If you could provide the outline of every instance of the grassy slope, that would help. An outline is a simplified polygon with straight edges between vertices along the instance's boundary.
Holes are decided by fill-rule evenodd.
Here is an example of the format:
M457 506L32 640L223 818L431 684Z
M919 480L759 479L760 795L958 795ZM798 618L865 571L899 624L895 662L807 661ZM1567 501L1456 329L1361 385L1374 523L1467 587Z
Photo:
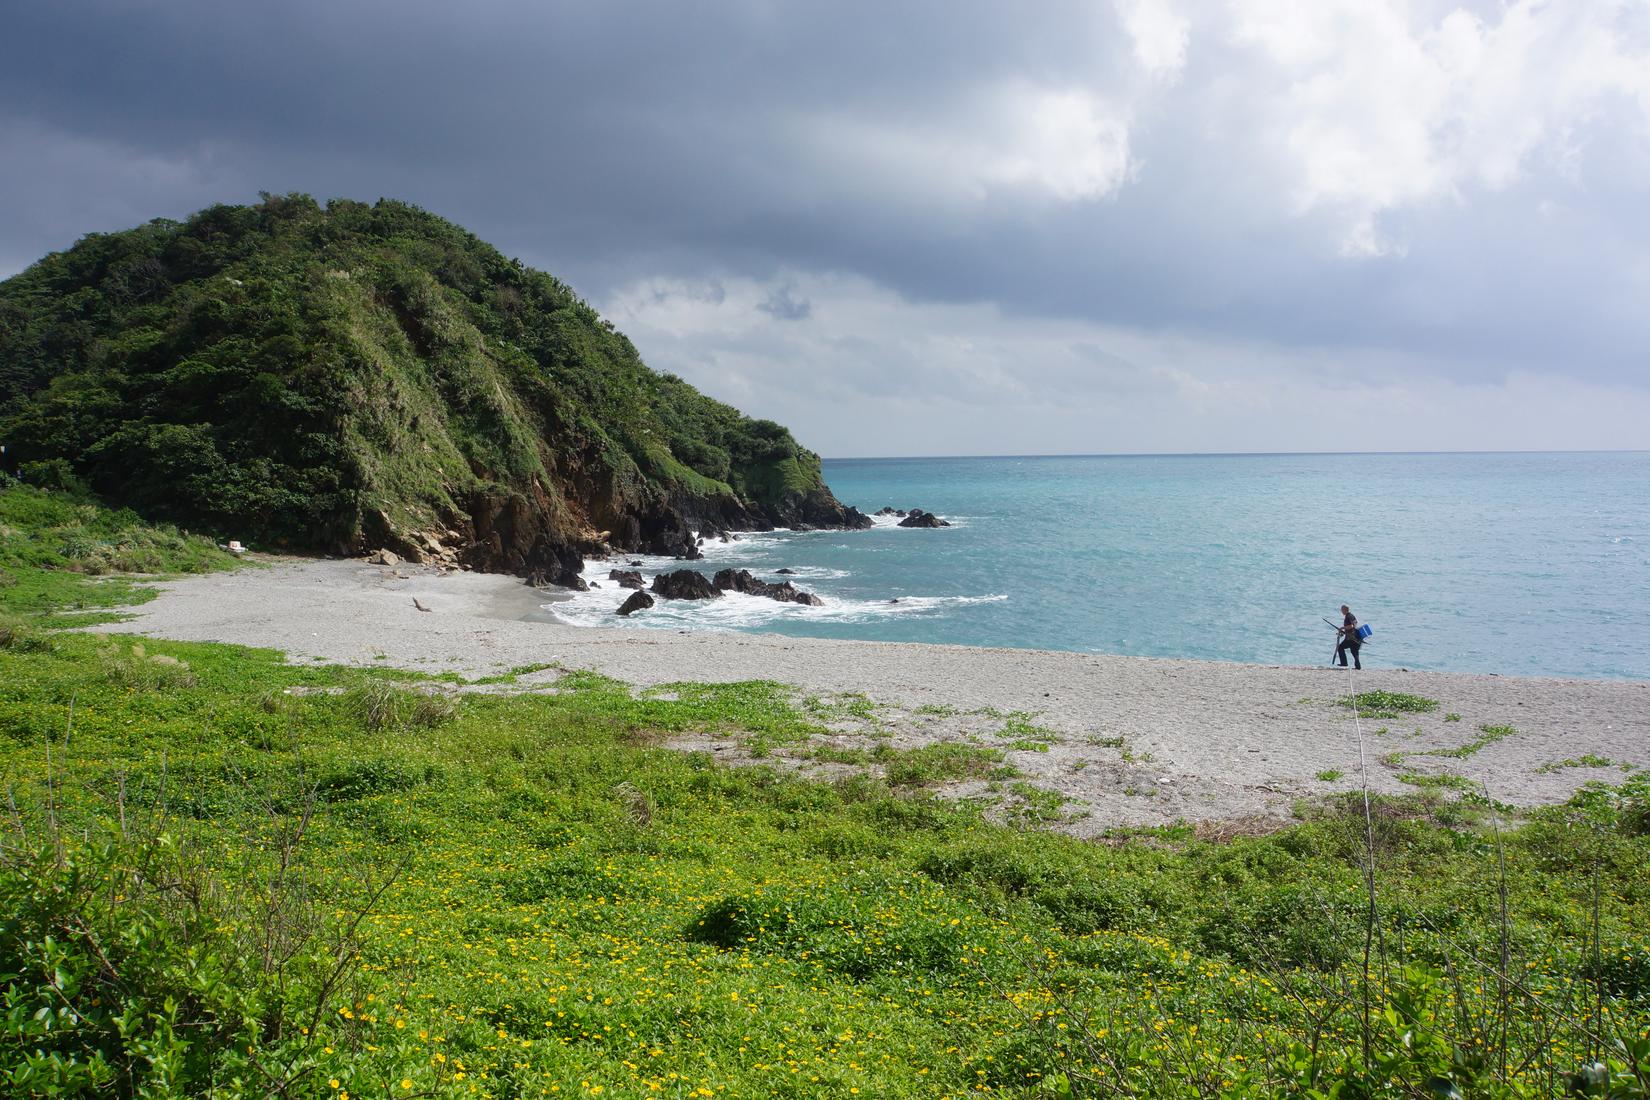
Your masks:
M1106 847L985 824L967 809L869 779L822 786L761 769L727 770L659 745L680 730L770 740L808 737L813 719L776 685L688 686L648 698L588 673L564 676L555 695L424 696L413 673L288 667L275 652L42 632L37 618L0 649L0 773L18 811L5 839L0 880L0 982L8 982L0 1063L18 1092L127 1072L189 1092L292 1077L295 1095L930 1096L1050 1094L1063 1071L1079 1095L1321 1095L1363 1073L1361 816L1331 811L1277 835L1214 844L1182 839ZM1386 981L1372 986L1372 1090L1382 1096L1446 1095L1428 1076L1446 1073L1464 1096L1555 1095L1602 1035L1642 1044L1636 1080L1618 1053L1616 1096L1642 1096L1650 1062L1650 896L1646 790L1596 793L1496 840L1458 815L1416 819L1383 805L1377 832ZM40 551L56 539L8 532L5 568L21 575L71 562ZM1498 985L1500 859L1511 913L1506 949L1517 986ZM6 516L63 517L52 498L0 493ZM97 582L61 573L52 598L97 602ZM0 608L37 614L43 607L22 582L0 591ZM198 561L191 545L166 544L161 568ZM113 531L128 521L73 509L85 528Z
M775 505L792 496L825 494L817 460L778 425L749 418L642 364L634 346L554 277L525 267L448 222L404 204L335 201L323 208L303 195L247 207L214 206L183 223L158 221L124 233L92 235L0 285L0 435L25 462L61 460L106 496L153 516L300 546L344 547L381 511L401 533L439 528L436 516L460 513L477 491L537 498L569 538L602 506L635 507L651 495Z

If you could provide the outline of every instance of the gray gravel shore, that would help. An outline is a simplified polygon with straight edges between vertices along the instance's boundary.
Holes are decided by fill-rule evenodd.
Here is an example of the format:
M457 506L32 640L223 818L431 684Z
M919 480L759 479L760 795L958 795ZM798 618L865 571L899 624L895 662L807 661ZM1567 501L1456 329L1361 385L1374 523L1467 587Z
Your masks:
M512 577L305 559L162 583L159 597L105 630L281 649L294 661L323 661L481 675L540 662L592 670L641 686L683 681L777 680L812 694L862 693L876 705L876 734L898 747L962 739L1001 747L1028 783L1063 796L1064 828L1090 836L1113 826L1271 818L1287 815L1297 800L1358 787L1361 737L1351 711L1335 702L1354 688L1412 693L1440 701L1436 712L1362 722L1363 755L1373 789L1393 793L1416 790L1416 777L1435 776L1458 789L1467 782L1501 802L1523 807L1563 801L1588 780L1620 783L1632 769L1650 767L1650 683L1521 678L1366 669L1355 678L1327 667L1261 666L1009 649L802 639L771 635L572 627L541 607L551 598ZM1045 738L1044 750L1014 749L1004 719L1015 713ZM873 731L845 720L831 738L842 745L865 741ZM1483 739L1486 725L1516 731L1464 755L1442 755ZM733 743L696 743L735 763L743 757ZM989 798L984 783L949 792ZM817 765L791 760L798 769L826 771Z

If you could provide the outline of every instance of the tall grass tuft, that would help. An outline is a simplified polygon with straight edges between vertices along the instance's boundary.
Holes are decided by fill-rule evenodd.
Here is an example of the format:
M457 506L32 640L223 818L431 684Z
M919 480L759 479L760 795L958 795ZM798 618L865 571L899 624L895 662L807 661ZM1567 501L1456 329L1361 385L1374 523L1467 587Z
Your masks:
M434 728L450 721L459 713L459 704L449 696L412 690L383 680L370 680L346 692L344 697L347 708L368 730L379 731Z

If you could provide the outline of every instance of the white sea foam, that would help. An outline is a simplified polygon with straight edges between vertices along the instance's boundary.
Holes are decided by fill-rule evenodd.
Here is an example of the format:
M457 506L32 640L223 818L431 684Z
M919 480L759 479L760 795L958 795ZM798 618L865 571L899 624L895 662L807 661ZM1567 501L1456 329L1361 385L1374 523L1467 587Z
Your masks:
M899 616L921 617L972 604L999 602L1008 599L1006 593L981 596L908 596L885 600L840 598L821 593L822 606L796 604L730 591L717 600L656 600L655 606L627 618L614 614L631 592L605 579L605 570L598 576L588 570L584 576L603 585L588 592L570 593L570 599L545 604L544 608L571 625L732 630L755 629L784 621L852 623L873 621Z
M893 515L884 516L872 515L873 529L880 528L894 528L904 531L912 531L933 530L930 528L899 528L899 523L904 517ZM968 527L970 517L946 514L940 517L953 527Z

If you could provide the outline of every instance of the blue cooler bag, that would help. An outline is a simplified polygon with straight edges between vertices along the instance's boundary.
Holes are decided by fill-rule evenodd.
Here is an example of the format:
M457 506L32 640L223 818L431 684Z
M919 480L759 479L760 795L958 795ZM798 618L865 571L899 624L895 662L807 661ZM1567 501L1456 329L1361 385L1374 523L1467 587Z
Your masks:
M1372 633L1372 627L1366 624L1362 624L1356 630L1356 635L1360 641L1368 640Z

